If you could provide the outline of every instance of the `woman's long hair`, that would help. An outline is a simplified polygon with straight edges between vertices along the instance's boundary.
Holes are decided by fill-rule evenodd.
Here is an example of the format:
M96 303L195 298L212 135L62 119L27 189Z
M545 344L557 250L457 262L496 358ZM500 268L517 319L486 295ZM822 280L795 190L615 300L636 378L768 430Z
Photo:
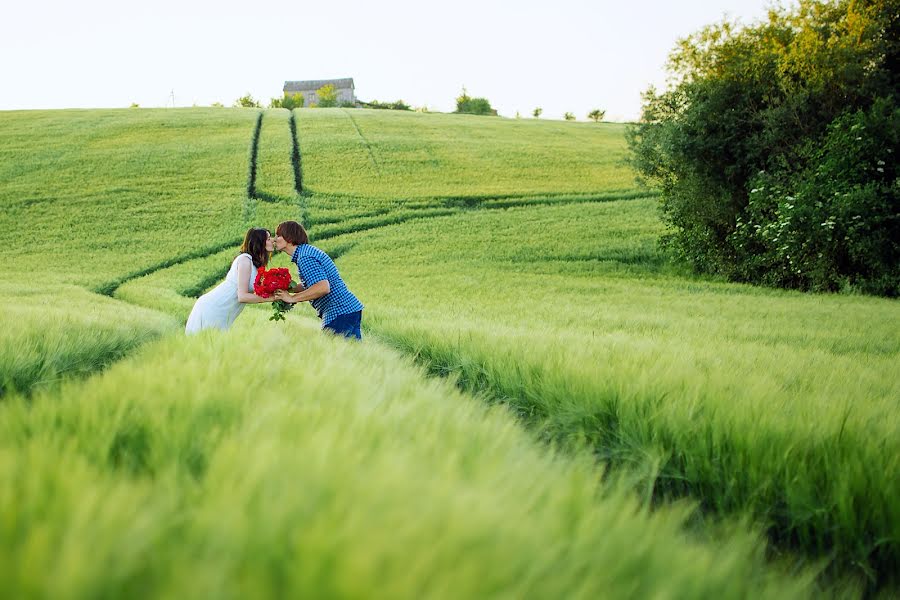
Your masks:
M266 266L270 258L270 254L266 249L266 242L270 234L268 230L261 228L252 228L247 231L239 253L246 253L250 254L254 266L258 268Z

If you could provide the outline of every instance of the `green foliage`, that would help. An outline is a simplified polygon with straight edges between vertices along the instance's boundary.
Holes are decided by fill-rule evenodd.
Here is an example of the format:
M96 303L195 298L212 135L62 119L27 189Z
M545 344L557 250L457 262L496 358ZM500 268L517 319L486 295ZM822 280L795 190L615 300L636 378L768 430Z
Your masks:
M708 515L745 515L765 525L776 544L814 559L833 560L833 569L887 584L900 553L900 509L892 476L900 467L900 423L895 400L900 394L895 366L900 358L900 308L891 300L853 296L809 296L686 277L670 264L656 243L664 227L657 221L652 198L561 206L472 211L329 240L328 244L354 244L341 259L341 268L365 302L368 328L425 363L432 373L453 375L465 389L503 402L548 438L563 443L588 440L597 456L615 466L645 472L659 500L688 496L700 501Z
M868 111L846 112L830 124L824 140L806 145L798 151L798 161L806 166L804 170L778 169L771 173L762 172L751 179L752 188L747 206L728 241L735 250L740 278L774 285L821 290L848 288L881 295L896 295L900 289L900 216L897 211L900 188L895 158L900 152L900 109L893 100L878 99Z
M878 160L892 164L897 149L894 110L898 85L897 1L891 0L863 2L802 0L796 10L771 10L767 22L741 29L727 23L711 26L682 41L670 59L670 71L679 78L676 87L659 95L653 89L646 93L642 121L629 133L637 170L663 188L662 210L673 229L670 246L702 272L721 273L733 279L808 289L834 290L844 285L893 296L899 293L897 186L893 169L877 172ZM852 228L857 240L842 239L852 224L830 220L843 217L859 221ZM791 204L801 213L787 225L787 214L776 207ZM854 125L866 128L856 141L843 132ZM853 166L841 162L847 152L856 158ZM836 193L845 206L832 208ZM756 232L737 231L749 223Z
M570 112L565 112L564 115L564 119L567 121L574 121L576 118L574 114Z
M321 108L336 107L338 104L338 92L333 84L327 84L319 88L316 93L318 100L317 106Z
M601 484L593 458L585 454L566 457L549 450L515 424L510 415L453 390L447 382L426 380L421 370L380 344L353 344L321 335L313 324L295 319L270 327L262 310L241 317L232 331L169 337L87 383L36 396L30 405L14 397L0 405L0 584L9 597L95 598L100 597L305 597L476 598L497 596L552 598L642 597L803 598L810 593L810 573L782 575L767 566L756 535L736 525L727 541L699 541L683 531L692 510L684 505L651 510L614 479ZM302 369L294 352L272 352L303 344ZM45 565L64 565L49 577Z
M237 99L234 104L235 107L252 108L260 108L261 106L259 102L253 98L249 92L247 94Z
M543 109L539 107L536 107L532 112L533 117L536 119L540 118L541 115L543 111Z
M29 394L38 389L57 386L64 377L89 375L113 363L144 343L176 328L176 321L163 315L96 295L76 286L62 285L51 289L42 285L1 283L0 288L0 405L4 396L12 393Z
M369 102L361 102L360 105L364 108L395 110L403 110L407 111L412 110L411 107L402 100L398 100L394 102L380 102L376 100L373 100Z
M463 88L461 95L456 98L456 112L464 114L485 115L493 115L497 113L492 108L489 101L484 98L473 98L468 95L466 89Z
M213 102L210 106L214 108L223 108L224 106L222 103L217 101L218 102Z
M284 108L290 110L297 108L303 108L305 99L303 95L299 93L295 93L290 96L286 92L281 100L281 108Z
M130 108L138 108L141 106L137 103L134 103L134 102L130 104Z
M595 122L599 122L604 118L606 111L598 109L594 109L588 113L587 117Z

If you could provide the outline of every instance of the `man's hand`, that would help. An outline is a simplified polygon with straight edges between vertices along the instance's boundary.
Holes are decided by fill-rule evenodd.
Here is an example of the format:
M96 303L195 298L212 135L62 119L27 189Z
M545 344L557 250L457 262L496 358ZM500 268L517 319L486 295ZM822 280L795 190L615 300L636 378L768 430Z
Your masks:
M275 290L274 297L278 300L280 300L290 304L294 304L298 302L294 295L285 290Z

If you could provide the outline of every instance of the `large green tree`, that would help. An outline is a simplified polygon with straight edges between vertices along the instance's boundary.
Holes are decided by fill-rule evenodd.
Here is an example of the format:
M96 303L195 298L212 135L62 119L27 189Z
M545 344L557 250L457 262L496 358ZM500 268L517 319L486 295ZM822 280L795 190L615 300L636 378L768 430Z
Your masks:
M675 84L661 94L651 89L645 94L642 120L628 131L637 171L663 189L662 212L671 226L670 246L700 271L719 273L737 280L804 289L831 290L847 287L888 295L900 294L900 214L896 161L900 115L897 99L900 0L801 0L795 8L770 10L767 20L745 28L726 22L708 27L679 42L668 63Z

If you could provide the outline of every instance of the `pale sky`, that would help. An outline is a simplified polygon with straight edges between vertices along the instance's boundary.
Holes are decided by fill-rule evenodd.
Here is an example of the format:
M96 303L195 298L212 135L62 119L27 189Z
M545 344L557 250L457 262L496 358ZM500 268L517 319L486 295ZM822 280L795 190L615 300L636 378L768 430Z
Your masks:
M765 17L770 0L554 0L550 2L473 0L433 3L422 0L328 0L308 1L161 0L137 3L126 0L14 0L4 3L0 25L0 109L126 107L134 101L147 108L175 106L208 105L217 101L229 106L246 91L265 103L280 94L285 80L354 77L358 99L397 100L439 111L451 111L463 85L471 96L487 97L502 116L529 115L535 106L543 107L543 118L559 119L570 110L582 121L593 107L607 110L606 120L631 120L640 116L641 94L649 85L665 86L664 64L677 39L726 16L748 24Z

